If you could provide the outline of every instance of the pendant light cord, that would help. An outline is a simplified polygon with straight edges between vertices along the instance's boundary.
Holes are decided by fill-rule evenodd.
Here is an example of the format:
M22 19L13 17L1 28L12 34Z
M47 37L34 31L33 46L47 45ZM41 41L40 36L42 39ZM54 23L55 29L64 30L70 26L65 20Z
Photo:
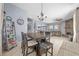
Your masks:
M41 12L43 12L43 3L41 3Z

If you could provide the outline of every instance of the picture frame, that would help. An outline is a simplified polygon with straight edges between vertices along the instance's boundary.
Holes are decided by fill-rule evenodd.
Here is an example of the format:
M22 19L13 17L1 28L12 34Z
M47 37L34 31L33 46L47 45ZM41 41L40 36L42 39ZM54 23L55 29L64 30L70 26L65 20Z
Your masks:
M18 21L17 22L19 25L23 25L24 24L24 20L20 18L16 20Z

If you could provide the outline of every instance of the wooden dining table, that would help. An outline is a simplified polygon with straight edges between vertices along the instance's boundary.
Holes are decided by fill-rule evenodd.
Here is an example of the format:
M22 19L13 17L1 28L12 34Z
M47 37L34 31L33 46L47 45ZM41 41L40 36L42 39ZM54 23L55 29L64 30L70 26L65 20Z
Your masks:
M38 43L36 46L36 55L39 56L41 55L39 50L40 48L39 49L39 44L42 39L45 39L45 36L41 34L37 33L31 33L27 35L30 37Z
M37 41L42 40L39 38L45 38L44 34L36 33L27 33L28 36Z

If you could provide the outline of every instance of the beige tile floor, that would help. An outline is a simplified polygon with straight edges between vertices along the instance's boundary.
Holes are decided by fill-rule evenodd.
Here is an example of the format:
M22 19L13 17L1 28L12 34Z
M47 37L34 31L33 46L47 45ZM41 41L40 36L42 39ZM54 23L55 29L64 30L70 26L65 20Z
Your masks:
M20 45L21 46L19 42L18 45L14 48L9 51L6 51L1 54L4 56L22 56L21 51Z
M64 41L61 46L59 50L57 55L60 56L79 56L79 43L72 42L68 41Z
M57 55L60 48L64 40L68 40L68 38L64 37L51 37L50 40L51 43L53 43L53 52L54 50L53 55L56 56Z
M60 48L64 40L67 40L69 38L61 37L51 37L50 42L53 43L53 49L54 47L53 51L53 55L56 56L57 55ZM5 56L22 56L21 49L20 41L17 46L17 47L14 48L9 51L5 52L2 53L4 57ZM29 55L30 56L35 56L37 54L35 52Z

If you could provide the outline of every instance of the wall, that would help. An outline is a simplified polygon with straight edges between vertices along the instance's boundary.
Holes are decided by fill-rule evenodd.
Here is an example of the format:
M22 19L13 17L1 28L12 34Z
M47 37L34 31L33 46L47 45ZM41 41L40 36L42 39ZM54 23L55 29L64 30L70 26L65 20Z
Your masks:
M65 30L66 34L69 33L72 35L73 35L73 18L70 19L65 21Z
M22 9L11 4L6 4L8 3L4 4L5 9L6 13L6 16L11 16L13 21L15 22L16 35L18 43L20 40L21 42L21 32L27 32L27 13L23 10ZM21 19L22 17L24 21L24 25L19 25L17 24L17 20L20 16Z
M73 42L75 42L79 43L79 7L77 8L76 9L73 16L73 23L74 29L73 27L74 31L73 29L74 33L73 39L74 37Z
M65 34L65 24L64 20L61 24L61 33L64 34Z
M78 9L77 7L76 11L75 15L76 14L75 19L75 23L76 23L75 27L76 31L75 29L76 35L76 39L75 37L77 43L78 42L79 44L79 7Z
M61 22L61 33L64 34L65 34L65 22L63 22L65 21Z
M0 57L2 54L2 23L3 19L2 8L3 4L0 3Z

